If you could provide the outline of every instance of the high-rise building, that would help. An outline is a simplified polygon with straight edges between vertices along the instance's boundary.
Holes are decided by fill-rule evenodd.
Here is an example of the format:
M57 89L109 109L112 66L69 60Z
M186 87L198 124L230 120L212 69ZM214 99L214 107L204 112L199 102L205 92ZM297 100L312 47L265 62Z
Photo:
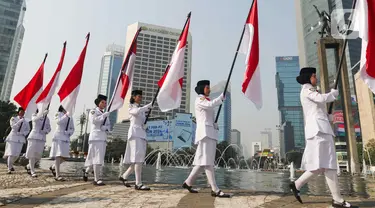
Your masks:
M252 142L251 148L252 154L253 157L254 155L255 154L259 151L262 151L262 143L260 142Z
M229 83L225 97L225 99L222 105L220 114L217 122L219 129L219 135L218 142L226 141L229 142L231 141L231 94L230 85ZM223 92L226 84L226 81L221 81L216 85L212 86L211 89L210 97L213 98L219 97ZM215 119L217 114L219 107L220 106L216 106L214 110L215 110Z
M117 81L122 65L124 57L124 47L117 45L114 44L107 46L106 51L102 57L100 73L99 78L98 91L97 89L98 94L106 95L108 97L108 101L111 100ZM117 119L117 111L110 113L109 119L112 127L116 123Z
M8 0L4 1L0 1L0 86L2 86L0 94L0 100L9 101L15 75L22 44L22 42L25 30L23 23L23 21L26 9L26 4L25 0Z
M299 58L296 56L289 56L285 57L276 57L276 84L278 100L278 107L280 118L280 125L281 125L288 121L290 122L294 132L294 147L290 147L287 145L292 143L285 144L285 149L304 149L305 145L304 128L304 123L303 112L302 107L300 101L300 93L301 87L299 83L297 83L296 78L299 74L300 69L299 64ZM286 142L288 138L284 138L284 142Z
M272 131L271 133L270 129L265 129L265 130L260 132L261 136L261 141L263 149L272 149L273 146L272 141Z
M317 68L317 74L319 79L319 67L316 42L320 37L321 24L319 24L319 17L314 5L317 7L320 12L325 11L329 14L331 14L331 22L338 22L340 28L343 28L343 24L348 22L349 13L343 14L341 9L351 10L352 6L353 0L311 0L307 1L295 0L297 27L298 45L299 49L300 65L302 67L308 66ZM355 95L354 82L354 74L359 70L359 66L351 69L360 59L361 51L361 39L349 39L347 48L346 49L346 57L348 69L350 89L351 94ZM333 49L327 49L327 58L328 74L330 83L333 83L337 69L335 59L336 55ZM342 19L344 15L345 20Z
M230 144L234 144L238 146L238 147L235 148L237 152L239 155L240 156L244 156L242 155L243 153L243 149L241 143L241 133L240 131L236 129L232 129L231 132L231 140Z
M137 22L128 26L127 31L125 51L127 51L130 46L136 32L141 26L142 30L137 39L137 49L133 80L132 85L126 96L124 105L118 112L117 123L129 117L127 102L130 100L131 95L131 91L136 89L143 90L143 103L151 103L158 88L157 82L161 79L176 47L182 29L177 29L143 23ZM190 93L191 71L191 66L192 38L189 32L186 50L185 50L184 73L181 104L180 108L167 112L161 112L156 103L155 104L151 116L154 117L162 117L173 116L176 112L183 113L188 113L190 110Z

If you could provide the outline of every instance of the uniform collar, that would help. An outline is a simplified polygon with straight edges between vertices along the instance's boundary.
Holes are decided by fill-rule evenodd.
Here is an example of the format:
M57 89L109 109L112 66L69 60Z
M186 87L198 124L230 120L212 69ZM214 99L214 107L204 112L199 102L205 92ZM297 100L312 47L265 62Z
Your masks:
M210 101L210 98L205 96L206 95L199 94L201 95L197 95L201 98L204 98L209 101Z
M97 106L96 110L102 113L104 113L104 111L103 111L98 107Z
M312 86L314 85L308 84L304 84L303 87L303 89L308 89L309 90L318 92L317 87Z

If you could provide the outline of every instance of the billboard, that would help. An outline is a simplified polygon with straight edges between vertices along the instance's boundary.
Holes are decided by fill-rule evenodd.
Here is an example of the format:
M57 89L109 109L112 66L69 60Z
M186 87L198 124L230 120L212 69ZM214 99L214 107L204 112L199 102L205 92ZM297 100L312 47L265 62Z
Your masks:
M147 124L147 128L146 133L147 137L147 141L151 142L153 141L162 142L164 141L165 142L169 140L172 141L173 132L171 131L173 130L172 126L173 120L157 120L155 121L148 121Z
M173 149L176 149L182 147L190 147L194 138L195 131L193 131L192 116L191 114L180 113L176 113L175 118L173 124Z

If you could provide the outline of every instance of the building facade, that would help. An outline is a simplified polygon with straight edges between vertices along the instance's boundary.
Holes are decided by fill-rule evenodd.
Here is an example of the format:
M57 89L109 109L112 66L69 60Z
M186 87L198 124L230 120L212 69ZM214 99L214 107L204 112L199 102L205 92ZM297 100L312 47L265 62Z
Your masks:
M241 133L240 131L236 129L232 129L231 132L231 140L230 144L234 144L238 146L238 147L235 148L237 152L238 154L239 152L239 156L243 156L243 146L241 144Z
M225 97L225 99L222 105L220 114L217 122L219 129L219 136L218 141L219 143L224 141L231 142L231 129L232 131L231 124L231 92L230 85L229 83ZM211 87L211 91L210 96L213 99L220 96L223 92L226 84L226 81L222 81L217 84ZM215 110L215 119L218 112L218 110L220 106L216 106L214 110Z
M129 117L128 109L129 107L128 102L131 96L131 91L136 89L143 90L143 103L151 103L158 89L157 83L162 77L176 47L182 29L177 29L137 22L128 26L127 31L125 51L127 51L130 46L135 34L140 27L142 28L137 40L137 53L133 77L132 84L125 98L125 104L118 112L117 123ZM189 34L185 53L184 70L184 77L183 81L181 105L180 108L167 112L161 112L156 102L152 111L152 117L163 117L172 116L176 113L188 113L190 110L190 93L191 71L191 64L192 38L189 32Z
M23 40L25 29L23 23L24 16L26 11L26 4L25 0L5 0L0 2L0 86L2 86L0 93L0 100L6 101L10 100L10 96L16 71Z
M272 131L271 133L270 129L265 129L265 130L260 132L261 136L261 140L263 149L272 149L273 146L272 141Z
M114 44L107 46L106 51L102 57L100 73L97 93L100 94L108 96L108 101L110 101L112 97L117 81L122 65L124 57L124 47L117 45ZM110 113L109 119L112 127L116 123L117 119L117 111Z
M288 147L292 143L285 144L285 149L304 149L305 145L304 126L303 110L300 101L300 92L301 88L300 84L296 82L296 78L299 74L300 69L299 64L299 58L296 56L285 56L280 57L276 57L276 84L278 100L278 107L280 118L280 126L288 121L289 121L293 129L294 147ZM286 142L288 138L284 137L284 142Z

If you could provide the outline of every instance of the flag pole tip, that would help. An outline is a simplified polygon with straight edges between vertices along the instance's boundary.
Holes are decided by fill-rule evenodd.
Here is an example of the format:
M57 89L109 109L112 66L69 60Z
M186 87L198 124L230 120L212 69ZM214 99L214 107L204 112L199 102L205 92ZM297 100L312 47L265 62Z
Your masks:
M191 10L188 14L188 17L192 16L191 15Z
M90 37L90 32L89 32L86 37L88 40Z
M64 47L65 47L67 43L67 41L66 41L63 43Z

